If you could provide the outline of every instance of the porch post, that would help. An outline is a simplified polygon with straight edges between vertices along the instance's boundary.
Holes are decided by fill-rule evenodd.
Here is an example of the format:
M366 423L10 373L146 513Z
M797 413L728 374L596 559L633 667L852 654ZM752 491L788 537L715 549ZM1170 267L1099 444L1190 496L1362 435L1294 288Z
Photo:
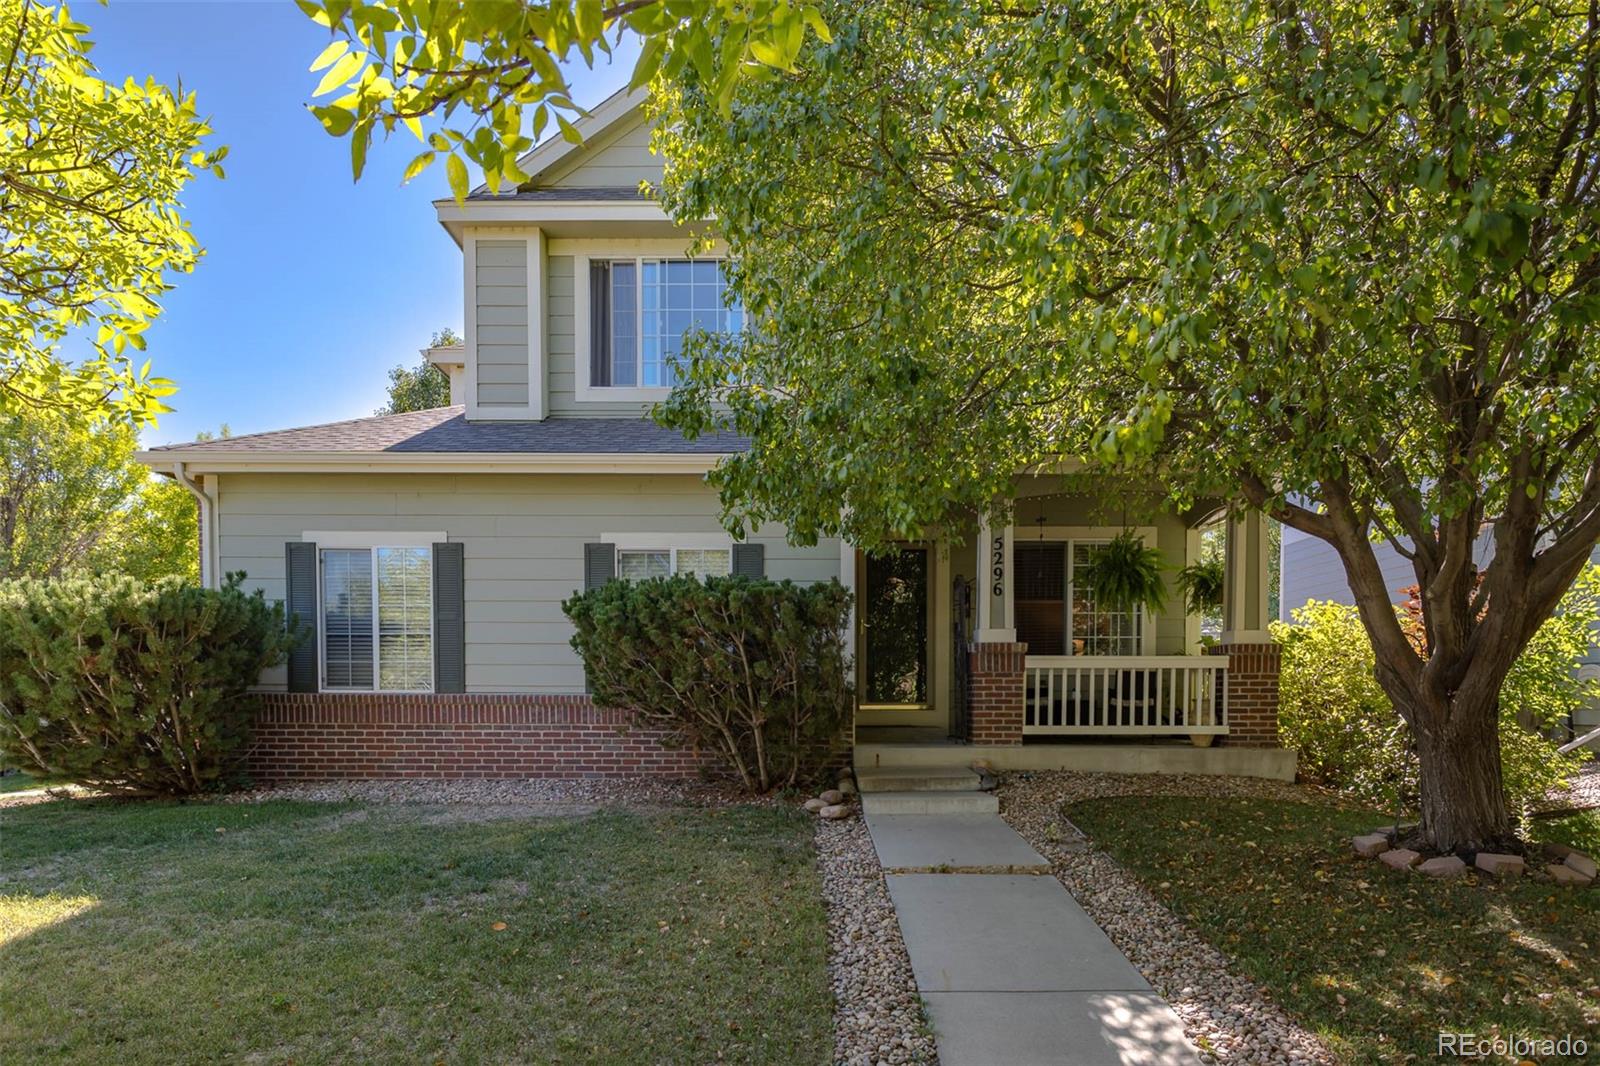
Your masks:
M980 517L976 564L978 620L976 640L970 651L969 685L970 739L978 745L1017 745L1023 740L1026 645L1017 643L1013 586L1013 555L1014 527L1010 522L998 529L992 528L986 515Z
M1224 627L1220 643L1211 652L1228 656L1226 711L1229 730L1226 743L1237 746L1280 747L1278 728L1280 653L1267 630L1268 616L1269 564L1265 516L1254 510L1228 520L1225 558Z
M992 528L986 517L979 520L979 577L982 584L979 593L978 643L1013 643L1016 639L1013 587L1013 560L1014 526L1009 523L997 530Z

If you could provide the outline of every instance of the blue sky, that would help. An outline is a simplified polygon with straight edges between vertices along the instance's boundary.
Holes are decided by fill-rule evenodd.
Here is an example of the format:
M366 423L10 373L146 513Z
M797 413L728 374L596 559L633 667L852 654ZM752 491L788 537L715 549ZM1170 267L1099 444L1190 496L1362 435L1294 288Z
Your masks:
M241 433L368 415L385 400L386 370L398 363L414 364L435 329L461 326L460 252L435 220L430 201L448 194L441 164L404 187L398 178L418 148L409 133L373 147L362 182L351 181L347 141L328 137L304 106L317 79L306 69L330 38L288 2L112 0L108 7L79 0L73 14L92 27L93 59L106 78L151 76L196 92L201 113L211 117L215 143L230 146L225 180L201 176L186 189L184 214L207 253L193 274L177 276L163 313L146 335L154 372L176 380L181 390L168 402L176 408L143 436L147 445L180 441L225 422ZM592 105L626 83L633 62L631 49L611 64L569 71L579 104Z

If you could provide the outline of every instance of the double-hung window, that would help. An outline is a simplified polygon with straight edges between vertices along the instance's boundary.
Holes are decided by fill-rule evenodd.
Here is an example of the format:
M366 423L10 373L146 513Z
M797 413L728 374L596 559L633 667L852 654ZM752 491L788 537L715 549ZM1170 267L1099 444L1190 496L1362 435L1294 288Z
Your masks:
M320 591L322 688L329 690L362 691L428 692L434 689L432 574L432 550L421 546L328 547L320 550Z
M617 553L617 575L623 579L638 580L684 573L692 573L700 577L725 576L731 572L731 547L679 547L619 546Z
M672 360L680 354L685 334L696 330L730 333L743 329L743 310L737 301L729 302L723 261L711 259L637 258L591 259L589 285L590 387L669 387L676 383Z

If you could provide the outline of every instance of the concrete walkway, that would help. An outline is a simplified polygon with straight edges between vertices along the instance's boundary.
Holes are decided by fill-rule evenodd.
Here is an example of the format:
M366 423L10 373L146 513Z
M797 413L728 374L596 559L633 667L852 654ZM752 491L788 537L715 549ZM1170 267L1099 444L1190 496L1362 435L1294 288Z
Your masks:
M1073 1066L1190 1066L1199 1062L1175 1014L1050 873L1047 861L996 815L867 815L867 823L886 877L918 986L927 1005L943 1066L1066 1064Z

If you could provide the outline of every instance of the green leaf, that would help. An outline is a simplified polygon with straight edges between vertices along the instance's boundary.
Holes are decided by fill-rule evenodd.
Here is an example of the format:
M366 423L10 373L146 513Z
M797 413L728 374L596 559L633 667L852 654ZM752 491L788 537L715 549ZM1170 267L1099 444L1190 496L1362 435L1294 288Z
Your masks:
M452 153L447 158L446 166L448 182L454 197L458 205L464 202L470 190L470 184L467 169L464 163L458 155Z
M341 37L333 41L321 52L309 68L309 72L315 72L323 69L345 54L349 49L349 42Z
M312 93L313 97L322 96L344 85L363 67L366 57L366 52L347 52L338 59L322 78Z

